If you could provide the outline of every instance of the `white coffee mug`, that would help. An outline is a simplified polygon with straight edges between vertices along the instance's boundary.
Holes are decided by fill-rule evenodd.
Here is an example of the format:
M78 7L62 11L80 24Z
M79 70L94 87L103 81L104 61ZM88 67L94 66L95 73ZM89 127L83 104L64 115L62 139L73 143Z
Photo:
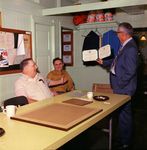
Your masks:
M10 117L9 118L14 116L16 112L16 106L14 105L7 105L5 109L3 109L3 112L8 116L6 117Z
M87 97L88 99L92 99L93 97L93 92L87 92Z

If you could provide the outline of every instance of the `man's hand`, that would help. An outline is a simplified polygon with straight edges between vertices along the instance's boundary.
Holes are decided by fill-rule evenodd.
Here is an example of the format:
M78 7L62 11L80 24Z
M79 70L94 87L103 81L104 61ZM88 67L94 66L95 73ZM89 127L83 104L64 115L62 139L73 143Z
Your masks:
M61 84L65 83L66 81L67 83L67 79L63 76L60 81L61 81Z
M29 103L33 103L38 101L30 98L27 98Z
M56 92L57 91L52 90L51 91L53 95L54 96L60 95Z
M101 66L103 64L103 60L101 59L97 59L97 61Z

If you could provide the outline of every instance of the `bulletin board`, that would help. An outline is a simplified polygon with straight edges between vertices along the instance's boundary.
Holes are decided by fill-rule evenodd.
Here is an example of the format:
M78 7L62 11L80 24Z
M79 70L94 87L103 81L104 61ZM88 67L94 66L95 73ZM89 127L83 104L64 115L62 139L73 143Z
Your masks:
M6 74L19 73L20 71L20 63L23 59L27 58L31 58L32 56L32 39L31 32L29 31L18 30L5 28L0 28L0 75Z
M2 27L2 16L0 11L0 27Z

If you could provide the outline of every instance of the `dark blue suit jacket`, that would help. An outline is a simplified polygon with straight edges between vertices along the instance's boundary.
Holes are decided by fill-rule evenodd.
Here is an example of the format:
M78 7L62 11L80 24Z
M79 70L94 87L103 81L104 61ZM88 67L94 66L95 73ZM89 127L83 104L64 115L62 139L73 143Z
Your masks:
M114 93L119 94L126 94L132 96L135 92L137 85L137 68L138 52L136 44L134 40L132 39L123 47L122 51L118 54L117 61L115 67L115 75L111 73L110 74L110 82ZM108 60L110 61L104 62L105 67L106 66L110 65L108 66L110 67L113 60Z

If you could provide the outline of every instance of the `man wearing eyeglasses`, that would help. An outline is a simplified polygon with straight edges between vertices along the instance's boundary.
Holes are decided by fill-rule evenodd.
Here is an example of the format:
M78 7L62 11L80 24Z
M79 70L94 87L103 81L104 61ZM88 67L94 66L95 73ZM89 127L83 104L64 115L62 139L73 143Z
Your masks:
M22 60L20 64L20 68L22 72L22 76L17 79L15 83L15 95L18 96L25 96L28 100L29 104L30 103L38 101L52 97L55 94L53 93L52 93L48 87L46 82L39 72L36 64L33 60L32 58L27 58L23 60Z
M97 62L105 67L109 67L110 69L110 81L112 89L115 94L124 94L128 95L132 97L134 94L136 89L137 83L137 64L138 52L136 44L132 37L133 35L133 30L132 26L128 23L124 22L119 24L117 32L118 37L121 43L121 46L116 57L112 60L107 61L99 59L98 60ZM119 111L119 131L120 149L128 149L129 146L131 142L132 136L132 119L131 102L128 102L128 103L121 107Z

